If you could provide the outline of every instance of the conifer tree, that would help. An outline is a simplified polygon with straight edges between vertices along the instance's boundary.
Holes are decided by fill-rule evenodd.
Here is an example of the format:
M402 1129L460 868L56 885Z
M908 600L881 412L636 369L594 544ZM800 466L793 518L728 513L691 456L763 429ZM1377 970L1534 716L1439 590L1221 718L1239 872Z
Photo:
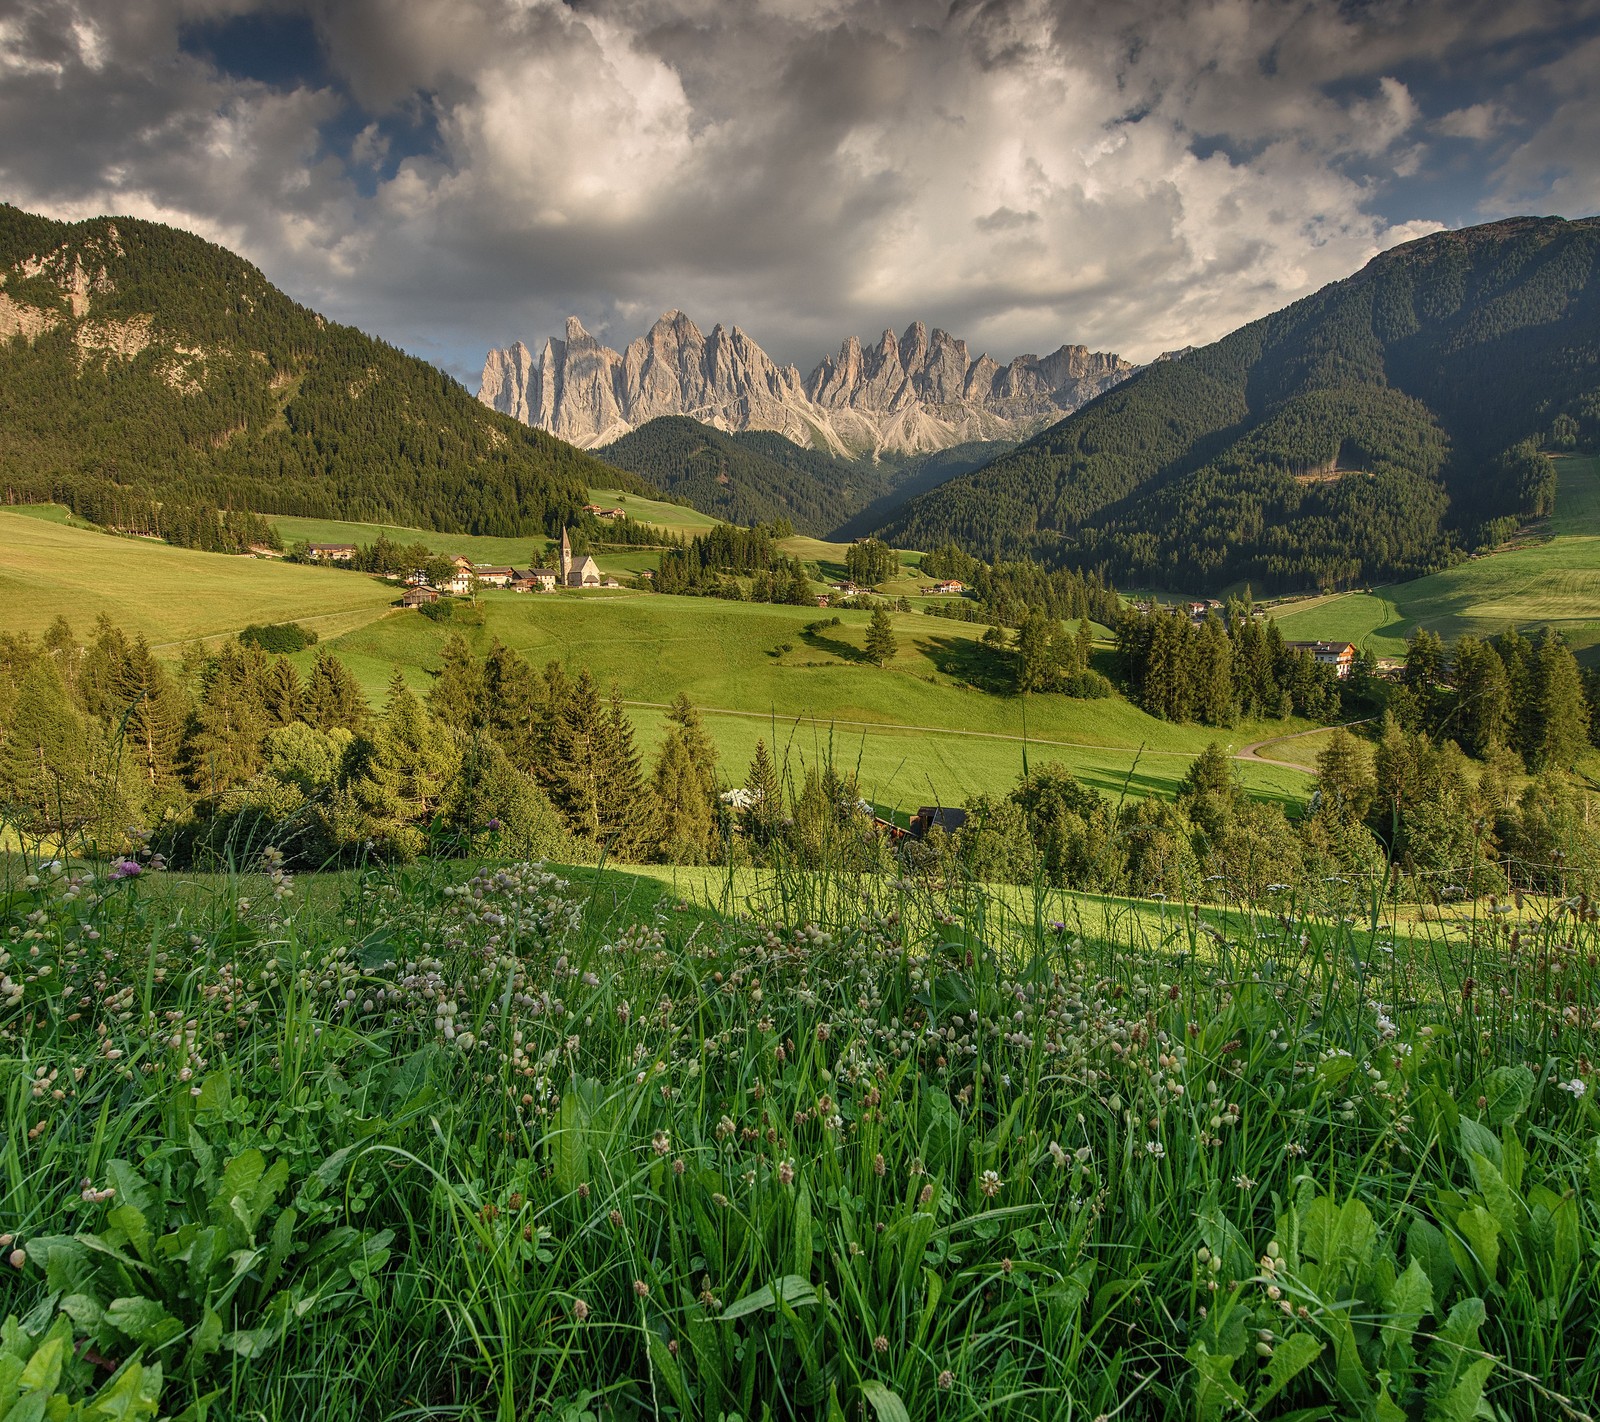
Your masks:
M1192 823L1210 840L1216 840L1227 826L1244 794L1231 759L1218 742L1209 743L1191 765L1179 787L1178 802L1187 812Z
M1206 725L1223 726L1233 722L1232 646L1220 619L1213 615L1207 617L1196 638L1192 668L1192 702L1195 719Z
M272 727L286 726L303 718L305 690L296 666L286 656L277 656L263 677L262 698L267 724Z
M653 777L654 796L660 820L659 835L661 857L672 863L708 863L716 852L717 806L716 752L705 732L697 711L680 691L667 715L671 728L662 746Z
M356 804L369 824L369 834L394 852L409 856L419 852L424 843L423 830L438 810L460 766L461 756L448 729L431 717L397 672L392 680L387 710L373 733L371 751L351 787Z
M601 834L611 856L627 861L638 861L654 844L659 833L659 820L651 789L645 778L632 727L617 687L613 685L604 726L604 758L600 792Z
M483 668L462 636L456 632L448 638L442 651L441 669L427 699L430 713L445 724L457 730L472 731L482 729L486 722L486 700Z
M1371 812L1376 789L1372 776L1363 759L1356 739L1347 730L1335 729L1319 755L1316 764L1315 816L1344 831L1361 824Z
M540 682L530 665L520 656L496 640L484 664L483 679L487 729L507 755L512 766L525 775L535 775L540 746Z
M36 836L70 834L80 825L86 813L88 741L85 726L70 699L53 662L41 659L23 676L11 721L0 744L0 796L16 826L25 834Z
M127 709L124 715L125 736L151 803L166 801L178 788L179 757L186 723L191 710L188 699L159 660L155 658L142 635L132 645L114 686L116 697Z
M1465 635L1460 638L1454 647L1453 674L1456 690L1456 701L1445 730L1471 755L1479 759L1485 759L1494 747L1504 743L1510 714L1510 689L1504 662L1492 646L1473 636Z
M1536 772L1554 769L1569 769L1589 740L1589 710L1576 660L1563 638L1553 628L1547 630L1538 647L1534 670L1534 719L1538 733L1530 748L1529 768Z
M107 726L111 725L124 709L118 700L116 684L128 657L128 640L105 612L97 618L94 638L84 650L78 668L75 689L78 702L85 712Z
M317 652L306 686L303 705L303 719L317 730L327 731L342 728L357 734L366 731L370 718L370 710L357 682L342 661L325 649Z
M883 667L896 655L898 645L888 614L880 607L873 612L866 638L866 650L869 657L876 665Z
M759 739L744 786L748 802L741 816L742 827L758 845L765 846L776 837L782 816L782 793L778 773L763 739Z
M1090 619L1085 615L1080 618L1074 640L1074 657L1072 670L1075 675L1090 669L1093 645L1093 635Z
M213 797L248 781L260 766L262 741L267 727L264 714L237 666L221 661L210 669L200 701L190 721L182 751L189 787L198 795Z

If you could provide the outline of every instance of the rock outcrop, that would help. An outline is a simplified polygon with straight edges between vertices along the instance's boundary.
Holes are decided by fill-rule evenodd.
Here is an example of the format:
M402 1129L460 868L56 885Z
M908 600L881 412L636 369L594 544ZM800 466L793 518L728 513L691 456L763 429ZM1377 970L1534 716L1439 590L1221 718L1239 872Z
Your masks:
M796 442L839 454L922 453L973 440L1020 439L1057 420L1132 373L1134 366L1117 356L1066 345L1044 358L1023 354L1003 366L985 354L972 359L965 342L916 321L898 340L889 330L870 348L851 337L805 379L794 365L778 366L743 330L717 325L706 335L682 312L670 311L620 353L601 344L571 317L563 339L548 339L537 355L521 342L486 357L479 397L485 404L584 448L602 445L661 415L686 415L726 431L773 430Z

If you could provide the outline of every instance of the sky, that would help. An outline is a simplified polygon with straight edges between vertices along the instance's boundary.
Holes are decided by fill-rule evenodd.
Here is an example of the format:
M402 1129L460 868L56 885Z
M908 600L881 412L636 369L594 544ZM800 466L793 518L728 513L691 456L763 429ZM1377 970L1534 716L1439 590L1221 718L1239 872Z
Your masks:
M1589 216L1600 206L1600 0L566 0L0 0L0 198L56 217L131 214L180 225L244 254L294 298L436 362L475 389L486 349L560 333L567 314L618 347L670 308L745 330L775 358L808 370L850 333L868 339L921 318L1002 359L1076 342L1139 360L1216 337L1356 269L1378 252L1435 230L1525 213Z

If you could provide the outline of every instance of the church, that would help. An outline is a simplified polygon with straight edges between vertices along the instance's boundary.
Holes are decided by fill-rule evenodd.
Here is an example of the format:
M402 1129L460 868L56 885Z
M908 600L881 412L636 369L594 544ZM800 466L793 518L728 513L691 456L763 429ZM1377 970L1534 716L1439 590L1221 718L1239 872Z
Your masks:
M575 588L598 587L602 586L602 573L592 556L586 554L574 560L571 549L568 531L563 528L560 546L558 578L559 586Z

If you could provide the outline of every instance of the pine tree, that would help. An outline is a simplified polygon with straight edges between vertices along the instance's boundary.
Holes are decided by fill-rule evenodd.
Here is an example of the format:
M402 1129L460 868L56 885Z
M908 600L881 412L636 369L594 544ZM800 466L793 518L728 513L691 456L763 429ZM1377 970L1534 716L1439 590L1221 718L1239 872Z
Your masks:
M718 806L715 751L695 709L681 691L666 715L672 728L664 740L653 777L654 796L660 819L660 855L670 863L708 863L715 854Z
M504 751L513 767L525 775L535 775L540 749L540 683L531 666L520 656L496 640L484 664L483 680L488 730Z
M488 719L483 669L462 636L457 632L448 638L443 648L441 667L430 693L428 702L430 713L445 724L457 730L472 731L482 729Z
M1233 695L1232 648L1221 620L1214 615L1207 618L1195 640L1192 667L1192 700L1195 718L1206 725L1221 726L1230 725L1234 718Z
M369 835L394 852L409 856L419 852L425 842L422 830L436 814L460 766L461 756L448 729L433 719L396 672L385 714L373 734L371 751L351 787L356 803L369 824Z
M109 727L115 722L125 707L119 702L116 685L127 661L129 650L126 636L103 612L97 620L95 636L81 656L75 687L78 703L87 714Z
M779 776L763 739L759 739L744 785L747 803L741 817L743 828L758 845L765 846L776 837L782 816L782 796Z
M1090 619L1086 615L1080 618L1074 640L1074 661L1072 669L1074 675L1090 670L1093 645L1093 635Z
M305 691L297 668L286 656L277 656L273 661L264 678L262 699L268 725L274 727L286 726L302 719L305 697Z
M880 607L873 612L866 638L866 649L868 657L879 667L883 667L896 655L898 645L888 614Z
M22 679L14 713L0 748L0 798L7 804L9 816L23 833L34 836L64 835L69 839L88 813L88 742L85 728L52 661L38 660Z
M551 704L547 753L542 759L548 792L574 834L598 845L602 831L601 790L607 751L607 731L591 673L585 667L571 686L555 664L545 672L547 691L560 694L560 700Z
M178 790L179 756L186 724L192 709L188 699L140 635L133 644L115 685L116 697L128 708L125 714L125 735L151 803L165 801Z
M1547 630L1538 647L1534 674L1536 717L1539 730L1529 761L1529 767L1534 773L1552 769L1569 769L1587 744L1589 735L1589 710L1577 662L1563 638L1553 628Z
M1504 662L1492 646L1467 634L1459 639L1454 649L1453 674L1456 690L1456 702L1446 729L1469 754L1479 759L1485 759L1494 747L1504 743L1510 714L1510 689Z
M650 785L646 782L632 727L617 687L613 685L604 726L604 755L599 801L602 840L611 856L626 861L639 861L659 839L659 818Z
M1343 830L1348 830L1362 823L1371 811L1376 787L1355 738L1343 729L1334 729L1316 761L1315 816Z
M1177 799L1195 825L1208 839L1215 840L1231 820L1243 794L1232 760L1218 742L1209 743L1192 764L1180 785Z
M201 796L216 796L248 781L260 766L262 742L267 727L264 715L238 666L220 663L212 667L198 705L190 721L183 747L183 759L190 788Z
M357 682L344 663L325 649L316 654L305 691L302 717L314 728L324 731L342 728L357 734L364 732L370 720L370 710Z

